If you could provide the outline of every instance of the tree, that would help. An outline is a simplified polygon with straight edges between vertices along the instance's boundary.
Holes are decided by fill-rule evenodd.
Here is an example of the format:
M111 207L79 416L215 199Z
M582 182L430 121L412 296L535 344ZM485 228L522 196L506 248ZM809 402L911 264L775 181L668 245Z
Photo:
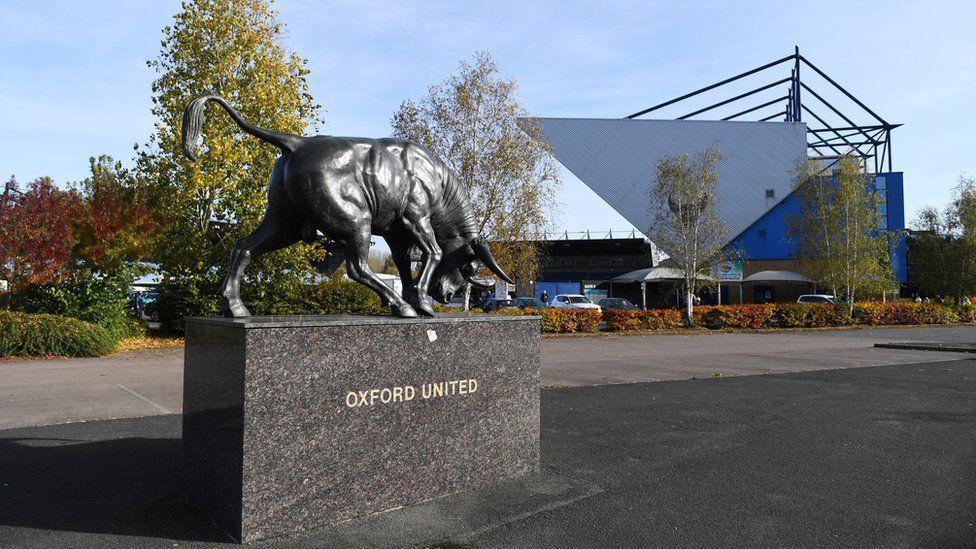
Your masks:
M960 303L964 296L976 294L976 179L960 177L949 204L942 210L929 206L922 209L914 223L915 232L910 236L910 251L914 281L922 292L928 295L954 296Z
M31 285L52 283L58 280L69 266L74 242L73 228L70 222L80 209L80 200L75 192L58 190L50 178L43 177L31 182L23 192L13 177L7 182L0 198L0 277L8 282L8 291L13 301Z
M394 135L422 144L443 160L466 186L480 230L492 242L492 252L505 271L516 278L526 280L534 279L538 270L540 252L530 240L549 225L554 195L560 184L557 167L546 145L540 140L537 127L525 118L529 114L516 98L517 84L514 79L503 79L489 53L478 52L470 63L462 59L457 72L438 85L431 85L426 96L418 101L404 100L392 118Z
M152 112L157 120L154 133L138 157L138 177L148 189L152 205L160 221L160 234L154 257L166 275L191 277L201 281L219 277L218 269L226 263L234 239L252 232L264 210L269 173L278 151L248 136L224 116L208 117L203 127L207 151L198 163L189 162L181 153L181 123L185 105L197 95L216 92L236 106L242 116L259 125L290 133L302 133L309 125L317 123L319 110L308 91L306 61L282 45L283 26L266 0L186 0L171 25L164 27L161 55L147 64L159 75L153 83ZM297 245L257 259L248 276L262 279L271 289L293 286L309 274L313 246Z
M789 220L789 233L797 244L797 256L805 260L808 273L818 284L831 288L833 294L843 296L852 315L855 298L865 293L876 295L891 289L894 285L890 262L891 235L884 231L880 209L885 199L874 190L873 175L868 173L859 159L851 156L844 156L838 160L832 176L823 175L822 165L815 159L800 162L797 168L796 191L800 212Z
M656 182L651 186L652 223L649 229L649 236L656 246L669 255L668 263L681 272L681 281L686 303L686 321L689 326L694 326L693 309L695 296L702 286L710 283L709 276L714 265L726 259L728 253L722 249L725 243L726 225L716 214L717 199L716 188L718 176L716 167L721 160L719 149L707 149L690 158L685 154L661 157L656 169Z
M156 234L157 225L147 206L148 200L144 189L138 186L129 172L107 155L89 158L91 175L77 186L82 208L72 222L75 238L73 255L80 265L95 273L106 273L120 269L127 263L146 259L149 248Z

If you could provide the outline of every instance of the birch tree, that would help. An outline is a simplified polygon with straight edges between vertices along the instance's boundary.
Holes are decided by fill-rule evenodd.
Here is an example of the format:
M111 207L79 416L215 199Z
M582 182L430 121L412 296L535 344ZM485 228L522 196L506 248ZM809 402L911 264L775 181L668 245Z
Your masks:
M716 187L718 179L717 166L722 159L719 149L707 149L690 157L684 154L661 157L656 169L656 181L651 187L652 223L649 229L649 238L670 256L666 263L681 273L681 285L684 292L686 305L686 324L694 326L694 300L700 288L711 283L708 277L713 266L728 257L723 248L727 231L724 221L716 215L717 202Z
M866 295L874 295L891 289L894 285L889 253L892 240L883 226L880 208L884 203L884 197L875 191L873 174L868 173L859 158L844 155L836 164L830 176L823 174L821 165L815 160L799 163L796 185L799 213L789 220L789 231L797 245L798 256L806 262L807 272L818 284L831 288L834 295L843 297L852 315L855 300Z
M930 205L922 209L913 224L915 230L911 237L910 251L914 265L913 278L922 292L928 295L952 296L961 303L964 296L976 294L976 179L960 177L951 201L942 211Z
M517 279L534 280L538 270L540 250L530 241L549 226L555 193L560 184L557 166L547 147L538 137L538 129L527 119L528 113L518 100L516 80L502 78L489 52L475 53L471 62L460 60L458 71L443 82L429 87L426 95L418 100L404 100L391 120L394 135L422 144L443 160L465 184L482 234L490 240L493 254L505 271ZM465 303L470 293L469 285L465 291Z

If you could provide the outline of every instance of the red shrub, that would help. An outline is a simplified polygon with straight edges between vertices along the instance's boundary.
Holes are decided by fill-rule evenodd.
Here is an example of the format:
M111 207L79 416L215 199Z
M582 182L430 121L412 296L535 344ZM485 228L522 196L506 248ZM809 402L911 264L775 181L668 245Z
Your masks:
M549 308L545 309L504 309L496 311L492 314L517 315L541 315L540 327L542 332L551 333L597 332L602 316L596 309L570 309Z
M618 310L609 310L603 313L603 317L607 321L607 331L627 331L673 329L683 326L682 313L675 309L653 309L649 310L632 310L628 311Z
M773 317L778 307L774 304L746 304L742 305L717 306L712 308L703 315L705 325L715 328L728 328L755 329L770 326Z

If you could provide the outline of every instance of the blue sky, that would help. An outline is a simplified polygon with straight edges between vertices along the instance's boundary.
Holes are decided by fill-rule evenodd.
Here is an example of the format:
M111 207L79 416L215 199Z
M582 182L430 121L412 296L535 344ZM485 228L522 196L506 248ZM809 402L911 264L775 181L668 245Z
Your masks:
M287 45L309 60L311 92L326 109L324 134L382 136L389 134L389 119L403 98L416 98L456 69L458 60L478 50L490 50L504 74L520 82L520 98L532 114L540 116L619 117L793 52L792 45L889 121L906 124L893 132L894 169L905 172L907 218L911 219L922 204L944 204L959 173L976 174L976 100L976 42L972 30L976 7L973 2L823 2L789 5L785 2L333 2L308 0L281 0L275 4L288 30ZM158 53L161 30L180 5L175 1L36 1L0 0L0 75L0 176L16 175L22 182L45 174L62 183L85 177L88 156L104 153L129 162L133 143L146 141L153 121L149 113L152 73L144 62ZM629 228L629 224L570 174L566 173L554 225L567 230ZM688 110L663 113L674 117Z

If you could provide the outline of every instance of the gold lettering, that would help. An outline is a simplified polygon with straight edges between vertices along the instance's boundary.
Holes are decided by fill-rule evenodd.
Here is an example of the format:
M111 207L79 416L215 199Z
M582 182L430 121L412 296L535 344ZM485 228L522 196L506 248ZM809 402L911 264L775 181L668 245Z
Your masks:
M392 400L395 402L403 402L403 387L397 386L392 389Z
M352 408L357 407L358 403L357 393L353 391L348 391L346 398L346 406ZM351 402L349 401L351 396Z
M458 383L458 390L459 394L466 394L467 392L467 380L460 380Z
M432 385L428 383L426 383L422 385L422 397L423 399L427 399L431 398L432 394Z
M440 383L434 383L434 397L439 397L443 396L447 385L442 382Z
M388 388L383 388L380 393L380 398L381 402L385 404L390 402L392 398L392 391Z
M469 393L473 393L476 392L478 384L476 379L470 379L468 380L469 384Z
M412 400L415 396L415 387L409 385L404 388L404 401L408 401Z

